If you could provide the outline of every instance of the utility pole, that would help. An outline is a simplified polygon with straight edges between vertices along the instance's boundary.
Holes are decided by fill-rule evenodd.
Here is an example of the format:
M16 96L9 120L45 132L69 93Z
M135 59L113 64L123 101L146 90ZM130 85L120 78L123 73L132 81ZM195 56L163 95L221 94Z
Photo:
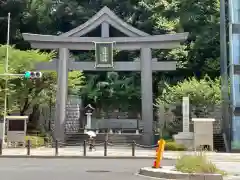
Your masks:
M221 78L221 86L222 106L222 129L225 134L226 132L227 140L230 141L230 123L229 108L229 104L228 85L228 71L227 52L226 32L226 14L225 7L226 3L225 0L220 0L220 58ZM229 143L228 146L229 148Z

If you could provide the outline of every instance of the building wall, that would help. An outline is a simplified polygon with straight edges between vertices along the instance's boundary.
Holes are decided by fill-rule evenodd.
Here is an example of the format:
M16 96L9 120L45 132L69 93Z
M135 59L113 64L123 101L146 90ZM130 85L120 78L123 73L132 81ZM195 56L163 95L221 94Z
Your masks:
M229 34L229 38L230 44L229 42L230 50L230 69L231 89L231 98L233 110L232 123L232 130L231 145L231 149L234 150L240 150L240 113L236 113L236 111L240 106L240 74L234 74L234 65L240 65L240 31L238 32L232 27L237 24L240 24L240 1L238 0L229 0L230 23Z

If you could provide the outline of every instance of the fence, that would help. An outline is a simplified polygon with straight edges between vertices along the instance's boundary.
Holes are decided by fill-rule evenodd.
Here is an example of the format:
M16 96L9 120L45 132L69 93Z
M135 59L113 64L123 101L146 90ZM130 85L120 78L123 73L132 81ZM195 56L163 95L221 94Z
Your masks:
M136 147L138 147L148 149L152 149L158 147L158 144L149 146L138 144L134 141L132 141L132 143L125 145L126 148L126 146L131 148L131 155L129 154L128 156L136 157ZM92 148L102 146L104 150L102 155L105 157L108 156L108 147L112 146L116 146L114 144L107 142L109 141L105 141L103 142L94 144L94 147ZM87 156L87 150L89 145L90 147L90 143L85 140L84 139L83 143L76 144L75 148L76 147L79 147L79 152L82 152L82 156L85 157ZM52 145L52 146L54 150L54 154L51 155L55 156L59 156L59 149L65 145L67 144L63 143L62 143L56 140ZM23 155L32 156L31 151L37 148L33 148L35 147L31 145L31 141L29 140L26 141L26 146L24 147L26 150L26 154L21 154ZM4 152L2 145L2 140L0 140L0 156L3 155L3 150Z

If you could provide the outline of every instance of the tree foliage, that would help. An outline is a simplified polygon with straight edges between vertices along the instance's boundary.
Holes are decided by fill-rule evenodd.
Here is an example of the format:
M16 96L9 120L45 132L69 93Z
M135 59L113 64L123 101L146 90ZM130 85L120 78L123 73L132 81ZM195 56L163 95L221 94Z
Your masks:
M216 78L220 75L219 66L219 32L220 0L131 0L118 0L114 1L104 0L100 1L74 0L58 0L54 1L48 0L10 0L6 1L0 1L0 17L7 17L7 13L11 11L11 43L16 45L18 49L29 49L29 44L23 41L21 33L25 32L32 33L52 34L56 35L70 30L85 22L104 6L108 6L112 10L121 18L135 27L150 34L159 34L185 32L189 32L189 36L187 41L183 43L181 47L171 50L157 50L153 51L153 58L157 57L160 61L177 61L178 69L172 72L157 72L153 74L154 86L155 95L162 92L163 87L157 88L157 84L161 81L163 76L169 80L170 85L172 85L180 80L194 76L196 76L196 81L208 74L212 79ZM136 100L136 107L140 102L139 90L140 88L139 73L118 73L118 78L112 81L106 73L91 74L86 72L87 76L84 91L76 90L74 93L80 92L82 96L87 97L87 101L92 101L97 102L100 106L118 101L123 106L127 107ZM120 51L114 57L114 61L131 61L140 54L137 52L126 52ZM6 40L7 24L6 18L0 18L0 44L5 44ZM81 60L93 58L93 54L88 52L81 52L75 55ZM95 37L102 35L99 28L86 35ZM114 36L118 36L122 34L111 27L110 34ZM104 87L97 86L97 84L105 84ZM135 100L129 101L129 96L134 98ZM126 106L126 102L131 103ZM106 101L107 98L112 100ZM128 86L123 85L128 84Z
M175 85L170 85L172 84L165 83L163 90L156 100L156 106L158 110L158 125L159 129L158 129L160 133L164 133L172 135L177 133L182 130L182 97L189 97L190 102L189 107L189 116L192 117L192 115L198 117L208 117L213 111L214 113L215 108L219 108L221 101L221 89L220 78L210 79L207 75L200 80L195 77L189 78L179 82ZM168 114L169 116L167 119L163 114Z
M106 110L111 109L119 109L127 111L127 110L137 108L138 108L139 111L139 106L136 106L137 102L139 105L140 93L140 89L136 89L136 88L133 77L123 77L119 76L119 74L115 72L108 72L107 75L107 79L104 81L99 80L97 76L91 76L91 78L88 82L82 89L81 93L83 97L90 99L98 108L102 108ZM136 105L132 107L131 105Z
M194 77L185 80L176 84L177 85L172 85L166 84L165 89L164 89L162 94L157 98L156 103L157 101L157 106L163 105L168 106L177 106L181 105L183 96L184 97L189 97L191 106L195 107L197 111L201 111L205 113L208 113L209 109L215 106L220 104L221 100L221 88L220 79L218 78L212 80L208 77L210 76L205 76L204 78L199 80Z
M43 72L43 78L34 80L30 79L24 79L22 75L16 76L12 76L8 81L8 112L16 111L20 114L23 115L30 110L30 114L32 109L40 107L38 106L44 105L48 103L50 98L54 102L55 97L56 93L56 81L57 76L56 72ZM9 73L16 74L23 74L27 71L33 71L36 63L49 61L55 56L54 52L49 53L41 52L37 50L33 50L23 51L16 49L13 47L9 47ZM84 81L84 77L82 72L72 71L74 72L69 72L69 82L68 80L69 88L71 89L79 91L82 86ZM5 70L1 67L4 67L6 58L6 46L0 46L0 60L1 68L0 73L3 74ZM1 89L0 100L2 105L3 105L4 96L5 90L5 80L6 76L1 76L0 83ZM0 111L3 111L3 106L1 107Z
M204 77L204 74L208 74L212 77L219 75L219 65L218 61L219 55L219 32L220 0L156 0L138 0L130 1L126 0L116 1L94 1L64 0L60 1L40 0L24 0L20 1L12 0L2 1L0 8L0 17L7 17L8 12L12 12L11 42L15 44L20 48L27 47L21 38L21 33L24 32L50 34L58 34L69 30L85 22L104 6L107 6L115 12L116 14L127 22L138 28L151 34L159 34L181 32L185 31L190 33L189 38L184 47L177 51L175 50L171 51L172 55L168 56L163 50L156 54L161 59L169 58L167 59L176 60L183 63L186 70L184 71L186 75L200 74ZM0 44L6 43L6 19L0 19L0 31L2 36L0 38ZM91 34L94 35L101 35L98 31Z

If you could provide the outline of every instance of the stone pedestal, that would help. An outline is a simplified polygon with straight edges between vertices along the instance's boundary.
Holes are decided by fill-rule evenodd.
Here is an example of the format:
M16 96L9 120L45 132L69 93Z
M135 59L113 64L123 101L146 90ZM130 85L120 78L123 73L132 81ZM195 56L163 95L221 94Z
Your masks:
M179 132L178 134L174 135L174 139L176 143L181 144L183 144L188 150L192 150L194 147L194 133L190 132L189 131L189 97L183 97L182 105L183 123L183 132Z
M216 120L212 118L193 118L192 120L194 123L194 146L195 150L199 150L198 149L202 150L203 147L207 145L208 145L210 149L209 150L213 151L214 147L213 146L213 122Z
M177 144L182 144L189 150L190 150L194 149L194 133L192 132L181 132L173 136L174 139Z

